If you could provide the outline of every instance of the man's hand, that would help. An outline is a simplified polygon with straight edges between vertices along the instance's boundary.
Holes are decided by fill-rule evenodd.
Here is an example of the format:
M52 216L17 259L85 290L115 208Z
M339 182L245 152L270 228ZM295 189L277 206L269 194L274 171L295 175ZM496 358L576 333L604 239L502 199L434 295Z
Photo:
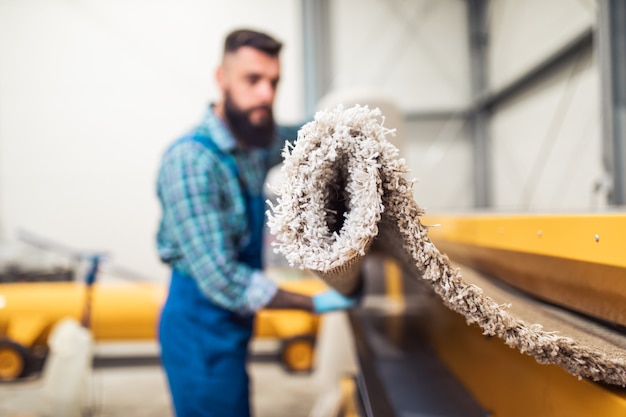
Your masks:
M347 309L356 306L356 301L355 299L344 296L334 289L329 289L317 294L312 297L313 305L313 313L323 313L338 310Z

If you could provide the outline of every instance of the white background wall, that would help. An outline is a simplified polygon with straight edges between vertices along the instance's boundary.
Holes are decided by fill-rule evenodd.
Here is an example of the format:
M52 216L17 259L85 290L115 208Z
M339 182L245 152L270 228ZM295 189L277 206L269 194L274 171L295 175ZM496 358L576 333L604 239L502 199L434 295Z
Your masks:
M417 0L407 1L393 0L389 1L373 0L331 0L331 30L333 42L331 46L332 78L332 89L355 89L366 87L395 98L400 108L407 112L429 112L454 109L463 109L468 105L470 87L468 82L469 62L468 52L466 7L464 0Z
M595 22L596 12L595 0L490 0L488 15L489 39L490 54L488 59L490 87L496 91L519 77L585 31Z
M500 210L561 212L566 211L593 211L605 205L603 196L594 191L597 184L601 182L603 173L601 161L601 128L599 106L599 82L591 54L579 56L578 61L548 78L516 100L503 106L493 117L491 127L493 146L495 205Z
M0 0L0 222L4 240L14 240L16 229L23 228L74 248L109 251L114 262L152 278L163 279L167 273L156 258L154 239L159 213L154 184L159 158L167 144L197 121L208 102L217 97L212 73L219 61L224 33L236 27L248 25L268 31L285 42L282 77L276 111L279 120L293 123L302 117L301 33L298 1L279 0L258 2L253 0L208 1L200 0L74 0Z
M458 112L467 109L470 100L468 32L465 0L414 0L410 1L352 0L331 0L331 29L334 42L331 46L332 75L332 88L336 90L375 93L394 100L401 113L419 116L405 121L402 131L403 154L411 171L410 177L419 180L414 188L415 199L429 212L443 209L472 207L473 201L471 150L464 120L451 116L427 116L432 114Z
M0 0L0 238L10 242L21 227L75 248L109 251L114 262L155 279L165 279L166 271L157 260L153 241L159 215L154 185L159 158L166 145L198 120L207 103L217 96L212 74L219 60L224 33L238 26L250 26L269 31L285 42L282 79L276 109L278 121L293 123L304 118L300 0L150 0ZM339 91L366 90L394 100L402 114L417 114L402 126L405 157L416 179L415 199L430 212L470 209L473 204L472 151L464 119L450 115L470 105L469 57L465 0L330 0L332 88ZM489 126L493 144L494 201L499 211L586 211L603 206L603 197L592 189L602 177L599 84L595 55L587 54L495 110ZM595 24L594 0L491 0L489 15L489 87L496 92Z
M473 206L473 182L472 149L467 125L461 117L427 116L439 112L453 114L470 106L470 91L467 11L465 1L417 0L413 1L337 0L332 2L332 39L333 89L358 89L364 86L394 98L402 111L420 116L406 121L405 154L413 175L419 180L415 188L416 200L430 212L467 210ZM501 211L592 211L606 207L606 190L598 187L605 177L601 161L601 127L599 75L594 53L584 53L520 95L495 108L488 124L492 144L491 163L494 209ZM490 0L487 15L488 44L487 75L489 92L499 92L594 27L597 13L595 0Z
M606 190L595 188L603 179L600 86L599 71L595 55L591 52L581 54L522 94L496 108L491 120L490 131L493 148L493 179L495 208L501 211L534 212L594 211L606 207ZM596 22L596 1L580 0L523 1L509 0L491 0L489 15L489 86L492 91L499 90L593 27Z

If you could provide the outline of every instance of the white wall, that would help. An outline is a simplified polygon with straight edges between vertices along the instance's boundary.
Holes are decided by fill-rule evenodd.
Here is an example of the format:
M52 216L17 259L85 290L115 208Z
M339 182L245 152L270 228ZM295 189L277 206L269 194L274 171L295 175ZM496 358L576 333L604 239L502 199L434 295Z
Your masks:
M414 195L417 202L429 214L445 211L462 211L473 207L473 193L474 187L471 144L467 136L467 126L465 120L460 117L450 117L448 118L433 118L429 120L411 121L406 124L409 139L405 144L407 164L411 171L408 177L418 180L414 186Z
M382 94L395 98L400 108L407 112L429 112L465 109L469 102L469 64L466 8L464 0L414 0L410 1L390 0L332 0L331 4L331 31L333 42L330 46L333 78L331 87L336 90L367 88L374 88Z
M588 211L604 207L605 191L595 192L596 185L602 182L600 104L599 76L595 56L588 54L560 69L531 89L496 108L489 123L492 144L493 192L495 209L507 211ZM331 3L333 43L330 47L333 67L333 88L340 90L367 88L394 99L405 113L423 114L464 110L470 105L469 53L466 2L462 0L387 0L336 0ZM489 91L496 92L504 88L594 27L597 13L595 0L490 0L487 13L488 39L487 70ZM457 117L422 117L406 120L405 156L412 171L411 175L419 180L415 188L415 199L430 212L468 209L473 206L473 161L467 126Z
M166 278L166 271L156 257L154 237L160 212L155 194L155 177L160 156L167 144L197 121L209 101L217 97L212 74L218 62L224 34L235 27L248 25L268 31L286 43L282 57L283 73L276 110L278 121L294 122L302 118L301 34L299 0L278 0L258 2L253 0L210 1L198 0L74 0L0 0L0 223L4 240L12 240L20 227L78 249L108 251L115 263L157 280Z
M593 211L606 206L604 196L595 192L595 186L602 181L600 104L598 75L591 54L585 54L580 60L545 80L517 100L502 107L493 117L491 127L494 157L495 206L502 210L559 212L568 211Z
M606 207L605 190L596 191L596 186L603 180L600 86L598 66L593 53L584 53L557 70L512 101L496 108L490 123L493 169L494 201L496 209L505 211L542 212L594 211ZM490 57L489 62L490 90L497 90L519 77L595 25L596 21L595 1L583 0L520 1L508 0L492 0L489 15Z
M224 33L237 26L251 26L269 31L285 42L282 79L276 110L279 121L295 122L303 118L300 1L110 0L0 0L0 233L5 241L14 239L16 229L21 227L75 248L109 251L114 262L155 279L165 279L168 273L156 258L154 239L159 213L154 184L159 158L167 144L198 120L206 104L217 96L212 74L218 61ZM462 0L331 0L331 28L332 86L336 90L366 90L394 100L403 112L423 115L406 121L403 153L418 183L415 187L416 200L430 212L471 208L473 192L471 144L461 117L423 117L432 112L453 112L466 109L470 102L466 2ZM498 210L587 210L603 200L591 190L603 174L600 163L599 80L594 56L589 54L495 111L490 124L493 146L495 200ZM500 89L595 24L595 3L591 0L492 0L489 12L490 48L489 63L490 89Z
M330 46L332 69L332 88L339 91L356 91L358 95L365 91L367 95L378 94L388 100L393 100L404 114L417 114L422 116L404 121L402 154L411 170L409 177L419 179L414 190L416 201L430 212L451 208L457 209L471 207L473 203L472 154L463 120L456 117L423 117L424 114L457 112L467 109L470 100L468 32L466 4L464 0L332 0L331 5L331 31L333 42Z
M489 44L488 70L491 90L499 90L520 76L590 28L595 22L596 7L595 0L490 0L488 12Z

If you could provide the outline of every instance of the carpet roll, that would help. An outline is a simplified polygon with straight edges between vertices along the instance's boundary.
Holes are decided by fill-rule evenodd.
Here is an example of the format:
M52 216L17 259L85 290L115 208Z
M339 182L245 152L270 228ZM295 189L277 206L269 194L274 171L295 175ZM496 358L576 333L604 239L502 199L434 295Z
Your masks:
M515 295L497 294L496 301L478 284L464 279L460 269L449 261L428 238L428 227L419 222L423 211L413 198L413 182L406 179L406 166L397 149L386 138L394 131L384 126L384 118L379 110L357 105L346 110L341 106L320 112L299 131L296 145L285 148L282 170L284 180L277 190L277 203L268 210L269 231L276 236L276 247L293 266L311 270L343 294L352 294L360 285L360 270L364 258L373 246L398 260L405 270L432 288L446 306L463 315L468 323L478 323L485 335L498 336L509 346L534 357L540 363L560 365L574 375L605 383L626 386L626 352L621 345L623 337L613 335L609 338L584 333L562 334L557 321L552 316L549 329L539 322L525 321L514 307Z

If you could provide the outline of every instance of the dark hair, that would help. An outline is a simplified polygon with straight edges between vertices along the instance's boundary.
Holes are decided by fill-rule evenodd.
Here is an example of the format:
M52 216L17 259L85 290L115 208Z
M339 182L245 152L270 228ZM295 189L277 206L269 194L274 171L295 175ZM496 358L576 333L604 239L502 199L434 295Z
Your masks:
M282 43L264 33L246 29L240 29L232 32L226 37L224 45L224 54L235 51L242 47L247 46L251 47L274 57L278 55L282 47Z

